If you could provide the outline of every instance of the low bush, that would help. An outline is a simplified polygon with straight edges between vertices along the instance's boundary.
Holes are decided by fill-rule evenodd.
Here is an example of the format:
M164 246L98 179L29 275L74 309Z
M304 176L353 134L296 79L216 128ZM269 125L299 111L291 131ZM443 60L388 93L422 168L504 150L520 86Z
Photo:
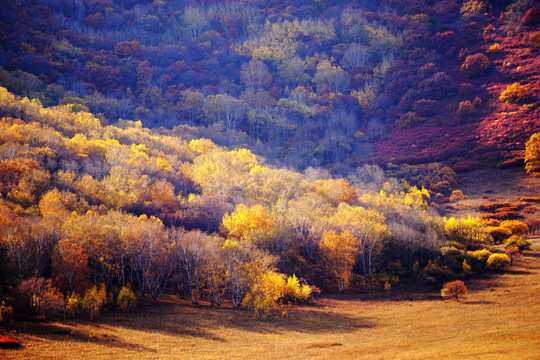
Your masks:
M518 249L519 253L523 253L524 250L527 250L531 248L532 244L532 242L527 240L522 237L513 235L515 236L511 236L504 244L504 247L507 248L511 247L515 247Z
M8 336L0 335L0 349L9 349L16 348L20 347L20 343L15 339L12 338Z
M517 219L522 217L518 212L512 211L508 211L506 212L490 213L482 215L481 218L487 220L487 219L506 220L512 220Z
M520 208L524 205L520 204L515 204L513 205L509 203L505 202L506 203L494 203L481 205L479 206L479 210L487 212L499 212L500 209L504 208L508 209L506 211L510 210L511 211L515 211L520 210Z
M447 266L437 264L431 261L429 261L423 271L423 277L424 281L427 285L436 286L454 279L456 278L456 274Z
M501 48L499 43L495 43L489 47L486 52L487 54L491 54L499 52Z
M522 197L518 200L521 202L539 202L540 204L540 197Z
M505 254L496 253L491 255L490 256L486 261L486 265L490 270L495 271L501 271L503 270L505 266L510 265L511 262L509 256Z
M297 277L294 275L288 278L286 283L282 291L282 296L280 300L281 302L286 304L290 303L293 304L297 304L306 302L310 299L312 291L311 287L306 284L301 284Z
M423 118L419 116L414 112L408 112L399 117L400 118L396 121L396 125L401 129L404 129L412 127L425 121L425 118Z
M131 289L129 285L127 286L123 286L120 291L117 298L117 304L120 310L125 312L129 312L134 310L135 309L137 304L137 300L135 294Z
M12 319L13 311L12 306L7 305L4 300L0 304L0 323L4 323L8 322Z
M477 77L482 75L486 72L490 65L490 62L486 55L480 53L476 54L467 56L464 62L461 67L462 73L469 77Z
M510 230L506 228L500 226L496 226L494 227L489 227L488 230L495 244L503 242L505 239L509 238L512 234Z
M531 214L537 211L537 208L533 206L529 206L525 207L522 211L522 212L527 214Z
M492 252L486 249L480 249L482 250L470 251L466 253L469 255L469 256L482 262L485 264L490 256L492 255Z
M520 221L516 220L509 220L501 222L500 226L509 230L512 234L513 235L521 235L525 234L529 232L529 228L528 225Z
M474 113L475 111L475 106L469 101L464 101L460 102L459 107L457 111L457 116L460 117L466 117Z
M529 95L529 91L527 87L522 85L518 83L513 83L506 88L500 95L499 99L504 102L510 104L518 103L524 101Z

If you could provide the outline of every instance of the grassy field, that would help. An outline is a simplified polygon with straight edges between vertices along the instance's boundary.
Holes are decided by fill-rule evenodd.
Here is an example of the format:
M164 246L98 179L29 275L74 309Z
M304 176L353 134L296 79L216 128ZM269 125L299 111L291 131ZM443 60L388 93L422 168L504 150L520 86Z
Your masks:
M442 300L437 293L423 294L391 293L385 296L349 295L318 298L312 305L289 309L289 316L258 320L245 310L225 307L194 306L171 297L150 306L142 306L135 315L112 313L105 314L95 322L61 323L40 323L18 322L6 333L19 339L23 346L18 350L0 350L0 359L227 359L393 359L540 359L540 239L536 239L533 250L521 258L508 272L483 280L469 282L470 295L461 303Z

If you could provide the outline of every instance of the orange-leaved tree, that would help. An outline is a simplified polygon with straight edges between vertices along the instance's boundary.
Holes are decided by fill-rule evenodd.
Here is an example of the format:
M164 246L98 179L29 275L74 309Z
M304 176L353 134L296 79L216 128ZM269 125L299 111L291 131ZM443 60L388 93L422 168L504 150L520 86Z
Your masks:
M445 283L441 291L441 295L446 298L446 297L455 298L458 303L460 295L461 297L467 294L468 292L467 288L462 280L456 280L454 281Z

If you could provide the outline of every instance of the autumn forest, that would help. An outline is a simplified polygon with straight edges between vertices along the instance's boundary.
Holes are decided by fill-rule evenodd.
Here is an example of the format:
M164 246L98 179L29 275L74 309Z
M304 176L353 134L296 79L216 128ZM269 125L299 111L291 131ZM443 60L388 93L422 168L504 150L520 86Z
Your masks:
M523 192L512 202L497 201L487 190L479 207L463 188L464 174L486 168L501 169L533 180L540 172L540 10L533 0L400 1L268 0L195 1L135 0L0 0L0 324L7 329L16 321L95 321L108 312L143 312L166 297L214 307L229 306L247 310L261 321L283 315L327 295L386 294L396 291L434 292L459 301L469 280L502 273L534 245L529 238L540 229L540 192Z

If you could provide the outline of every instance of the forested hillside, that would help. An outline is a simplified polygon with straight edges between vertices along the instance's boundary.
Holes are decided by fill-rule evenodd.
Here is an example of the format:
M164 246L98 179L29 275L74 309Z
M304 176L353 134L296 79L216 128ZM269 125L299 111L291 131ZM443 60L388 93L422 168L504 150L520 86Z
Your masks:
M1 1L0 18L0 322L12 312L34 316L78 316L82 310L92 318L103 308L133 309L137 296L157 299L165 292L218 306L225 301L254 310L258 315L284 309L282 305L307 301L313 292L380 289L406 284L437 289L446 282L488 271L500 271L531 244L522 237L530 228L517 218L536 211L537 196L524 198L519 204L489 203L484 218L442 218L439 205L467 199L456 187L456 172L484 165L524 165L531 174L540 170L539 103L539 11L531 1L288 1L111 1L107 0Z
M140 122L122 121L116 126L102 126L98 118L69 104L46 108L38 100L18 99L0 87L0 157L0 221L1 296L8 299L11 294L19 300L14 303L20 312L51 315L63 309L74 314L82 307L93 316L105 303L107 291L117 294L129 283L142 294L150 294L155 300L167 289L196 302L205 297L218 306L226 297L235 305L246 305L260 314L279 308L280 304L305 301L314 289L342 291L350 286L370 288L380 286L388 287L409 279L430 286L489 269L500 269L509 259L506 254L491 254L488 244L509 240L506 246L521 252L529 244L518 236L528 232L528 226L517 220L483 222L480 218L448 219L439 216L429 193L387 177L379 167L367 165L350 174L347 179L330 177L326 171L309 168L303 174L266 165L264 160L246 149L228 150L206 139L193 139L193 129L186 127L156 131L143 128ZM493 267L490 259L500 256L503 262ZM459 202L463 194L456 190L451 200Z
M302 170L309 166L321 166L346 173L365 162L409 164L445 162L460 170L478 167L481 163L521 165L526 141L540 129L538 107L538 10L532 0L504 1L339 1L321 0L299 1L111 1L107 0L3 1L0 16L1 28L0 84L15 94L39 99L43 105L69 104L97 115L103 125L125 119L140 121L144 127L197 126L201 135L225 146L246 146L274 161ZM526 87L520 96L499 100L501 93L514 82Z

